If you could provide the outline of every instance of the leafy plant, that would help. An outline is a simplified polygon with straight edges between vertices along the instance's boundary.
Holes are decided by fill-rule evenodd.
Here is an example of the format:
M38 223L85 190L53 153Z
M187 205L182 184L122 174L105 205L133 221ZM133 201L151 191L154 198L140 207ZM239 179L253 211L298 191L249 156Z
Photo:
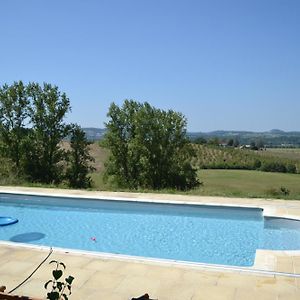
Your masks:
M44 286L47 291L47 289L50 284L52 289L51 291L47 293L47 298L45 299L54 300L68 300L68 296L72 295L71 294L71 286L74 279L74 277L73 276L69 276L63 281L59 281L59 280L63 275L63 271L65 270L66 266L61 262L54 260L53 260L48 264L55 264L56 266L54 270L52 272L53 278L46 282Z
M289 188L288 190L286 187L282 186L280 188L280 192L284 195L286 196L290 194Z
M290 194L290 190L283 186L279 187L281 188L275 189L277 188L272 188L268 190L267 191L268 194L274 197L288 196Z

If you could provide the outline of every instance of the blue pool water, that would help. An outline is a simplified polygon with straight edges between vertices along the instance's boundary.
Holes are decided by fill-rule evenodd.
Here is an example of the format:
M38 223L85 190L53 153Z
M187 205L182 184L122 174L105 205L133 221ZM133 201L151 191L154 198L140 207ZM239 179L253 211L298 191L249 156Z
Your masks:
M300 250L300 222L291 220L272 218L264 218L261 209L229 208L188 205L154 204L140 202L134 203L128 202L31 196L0 194L0 216L9 216L19 219L18 223L0 228L0 240L52 246L129 255L197 262L242 266L253 266L256 249L293 250Z

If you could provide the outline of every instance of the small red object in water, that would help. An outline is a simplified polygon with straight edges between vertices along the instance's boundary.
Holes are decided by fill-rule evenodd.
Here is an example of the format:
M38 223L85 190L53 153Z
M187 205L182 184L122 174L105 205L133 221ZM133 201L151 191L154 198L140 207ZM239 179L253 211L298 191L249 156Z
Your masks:
M96 237L91 237L90 239L95 242L96 242Z

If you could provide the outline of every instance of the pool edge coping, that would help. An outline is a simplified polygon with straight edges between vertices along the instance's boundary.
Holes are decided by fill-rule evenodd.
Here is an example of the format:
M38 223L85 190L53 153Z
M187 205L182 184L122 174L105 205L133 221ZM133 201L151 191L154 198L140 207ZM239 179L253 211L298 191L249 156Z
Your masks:
M267 276L280 276L292 278L300 278L300 274L291 273L274 271L270 270L256 269L252 267L243 267L227 265L213 264L202 263L196 262L192 262L168 259L152 258L140 256L117 254L74 249L29 244L13 242L9 241L4 241L0 240L0 245L6 246L18 249L40 250L49 252L51 248L55 253L68 255L67 254L92 258L98 258L104 260L111 260L130 263L140 263L146 265L155 265L167 267L175 267L188 268L194 270L202 270L215 272L219 271L224 272L252 274L257 274Z

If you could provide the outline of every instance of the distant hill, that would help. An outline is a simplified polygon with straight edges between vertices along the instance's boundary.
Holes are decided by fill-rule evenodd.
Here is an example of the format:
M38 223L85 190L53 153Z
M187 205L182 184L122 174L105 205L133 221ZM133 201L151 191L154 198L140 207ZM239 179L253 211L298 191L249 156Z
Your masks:
M189 132L187 133L191 140L198 139L196 138L202 137L206 139L218 138L221 142L224 141L224 142L230 139L238 139L241 144L249 144L254 141L262 140L264 144L269 147L300 147L300 132L287 132L277 129L272 129L272 130L265 132L238 131L214 131L206 133L200 132Z
M188 132L187 134L190 139L194 140L200 137L207 139L217 138L224 142L230 139L238 139L241 144L249 144L253 141L262 140L265 145L269 147L300 147L300 131L287 132L277 129L273 129L266 132L236 131L227 131L221 130L209 132ZM92 128L83 128L84 131L88 140L93 141L101 140L105 133L106 129Z
M105 129L89 127L90 128L82 128L85 133L86 136L89 141L95 141L100 140L102 139L104 135L106 130Z

